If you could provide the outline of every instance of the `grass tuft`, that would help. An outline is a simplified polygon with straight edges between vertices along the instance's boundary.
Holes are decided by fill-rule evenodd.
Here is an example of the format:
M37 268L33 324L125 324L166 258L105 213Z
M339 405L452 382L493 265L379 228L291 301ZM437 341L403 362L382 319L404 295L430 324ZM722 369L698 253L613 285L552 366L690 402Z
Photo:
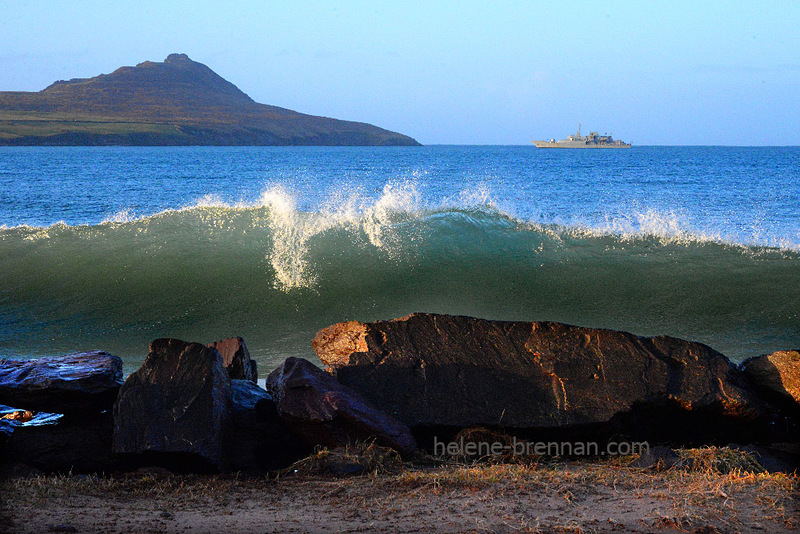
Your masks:
M764 473L765 469L761 466L752 453L723 447L703 447L705 448L683 449L676 452L685 460L690 470L699 472L724 474L733 473Z
M326 475L339 476L395 474L404 471L403 462L399 454L395 450L372 443L357 443L346 447L330 449L324 448L319 448L312 454L282 471L281 475Z

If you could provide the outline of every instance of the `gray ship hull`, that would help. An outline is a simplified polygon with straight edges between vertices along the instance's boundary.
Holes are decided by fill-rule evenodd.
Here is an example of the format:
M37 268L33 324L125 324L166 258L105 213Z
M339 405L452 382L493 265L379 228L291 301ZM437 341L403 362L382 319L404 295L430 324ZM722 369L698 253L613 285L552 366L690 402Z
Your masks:
M549 141L531 141L538 148L555 148L578 149L602 148L604 149L631 148L631 144L618 140L614 140L610 134L601 135L597 132L592 132L586 136L581 136L581 128L579 123L577 134L570 135L565 139L557 141L554 138Z
M598 144L579 142L561 142L539 141L533 141L533 144L538 148L554 148L577 149L612 149L631 148L631 144L629 144L618 142L611 144Z

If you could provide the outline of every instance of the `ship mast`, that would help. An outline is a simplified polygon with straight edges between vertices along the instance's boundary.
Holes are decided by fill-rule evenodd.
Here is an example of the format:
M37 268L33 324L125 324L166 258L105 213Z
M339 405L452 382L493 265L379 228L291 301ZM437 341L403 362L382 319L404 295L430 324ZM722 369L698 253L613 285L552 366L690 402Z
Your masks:
M581 124L579 121L579 125L577 133L577 137L580 138L581 136Z

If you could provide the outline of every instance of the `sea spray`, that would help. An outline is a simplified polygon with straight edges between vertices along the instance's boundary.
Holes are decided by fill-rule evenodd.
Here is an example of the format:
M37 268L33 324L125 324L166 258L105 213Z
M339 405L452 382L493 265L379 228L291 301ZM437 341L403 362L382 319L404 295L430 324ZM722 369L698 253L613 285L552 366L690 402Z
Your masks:
M291 196L281 189L266 191L261 197L262 204L268 211L269 228L272 235L272 249L267 255L274 270L274 284L277 289L287 291L296 288L313 286L316 282L314 274L310 271L306 257L309 239L329 227L329 222L323 217L299 213Z

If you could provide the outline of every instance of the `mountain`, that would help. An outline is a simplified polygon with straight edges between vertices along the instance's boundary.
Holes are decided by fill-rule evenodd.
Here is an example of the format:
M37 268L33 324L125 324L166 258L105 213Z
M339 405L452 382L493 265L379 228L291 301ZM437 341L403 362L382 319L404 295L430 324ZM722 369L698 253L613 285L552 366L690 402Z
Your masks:
M203 64L193 61L186 54L171 54L162 62L145 62L133 67L122 67L111 73L90 78L56 82L39 92L0 92L0 145L388 145L419 146L418 142L410 137L368 124L309 115L278 107L258 103Z

